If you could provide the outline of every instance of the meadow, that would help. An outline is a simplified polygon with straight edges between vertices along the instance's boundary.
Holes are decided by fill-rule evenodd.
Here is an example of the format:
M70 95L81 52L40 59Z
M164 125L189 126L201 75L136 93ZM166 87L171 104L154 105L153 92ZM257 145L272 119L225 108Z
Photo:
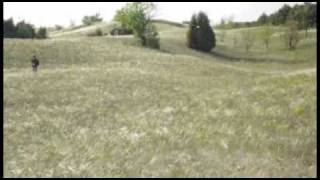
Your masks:
M142 47L132 36L119 37L108 36L98 37L89 37L84 35L99 26L106 32L111 28L105 23L78 29L52 32L49 39L39 40L4 39L4 55L3 59L4 91L4 177L11 177L316 177L316 65L317 61L316 30L310 31L307 38L301 31L301 40L296 51L288 51L282 45L281 39L274 35L268 53L257 37L251 53L247 54L241 43L241 32L245 28L227 30L224 43L219 40L220 30L215 30L217 38L217 46L211 53L204 53L188 49L185 44L187 27L157 22L160 37L161 49L157 50ZM37 73L32 72L30 60L35 53L40 61L40 67ZM234 46L233 37L239 38L239 44ZM254 32L258 32L259 28L249 28Z

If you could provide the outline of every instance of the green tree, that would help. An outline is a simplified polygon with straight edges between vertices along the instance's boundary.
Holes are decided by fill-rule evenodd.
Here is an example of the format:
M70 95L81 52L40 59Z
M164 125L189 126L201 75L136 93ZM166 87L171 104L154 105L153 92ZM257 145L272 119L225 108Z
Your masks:
M188 32L187 33L187 43L188 47L198 50L207 52L211 51L211 49L215 47L216 43L215 34L210 25L210 21L205 13L200 11L197 15L193 15L191 19L191 21Z
M268 16L267 17L264 13L259 17L257 21L259 24L263 24L265 17L270 24L270 22L274 25L284 25L287 21L291 19L297 21L298 23L298 29L304 29L306 33L306 37L307 35L308 29L311 27L315 27L316 23L317 12L317 3L306 2L303 4L297 4L292 7L286 4L283 6L277 11Z
M104 19L102 18L101 18L99 13L96 14L91 16L84 16L82 20L83 24L86 25L91 25L97 22L100 22Z
M191 18L190 25L189 23L189 28L187 34L187 45L188 47L193 49L197 49L197 39L195 35L196 32L198 27L197 22L197 18L195 14L193 14Z
M279 9L277 14L278 16L278 22L279 24L283 24L287 21L287 17L289 16L291 9L292 8L288 5L286 4L284 5Z
M313 26L316 22L316 6L312 4L309 2L305 2L303 8L303 26L305 30L305 35L307 38L308 34L308 29Z
M294 20L288 20L285 25L286 29L283 36L285 44L286 47L290 50L295 50L297 46L299 41L298 26L298 22Z
M11 18L7 20L4 20L3 23L3 27L4 25L3 31L4 29L3 34L4 38L12 38L16 36L16 28L15 26L12 18Z
M135 3L130 3L126 4L123 8L117 11L114 20L120 22L121 26L134 32L134 35L140 39L143 46L147 46L147 39L146 35L147 25L151 23L151 20L154 12L156 8L155 4L154 4L150 2L133 2Z
M17 23L16 28L17 29L16 32L16 37L19 38L34 38L36 34L33 25L26 23L24 22L26 21L19 21L21 22Z
M259 25L263 25L267 23L268 19L268 16L264 13L258 18L257 22Z

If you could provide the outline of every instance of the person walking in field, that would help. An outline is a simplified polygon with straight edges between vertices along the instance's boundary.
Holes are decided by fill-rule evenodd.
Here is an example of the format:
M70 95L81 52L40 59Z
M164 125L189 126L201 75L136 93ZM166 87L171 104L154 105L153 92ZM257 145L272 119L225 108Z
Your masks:
M40 64L38 59L37 59L35 55L34 55L31 61L32 63L33 72L37 72L37 69L39 65Z

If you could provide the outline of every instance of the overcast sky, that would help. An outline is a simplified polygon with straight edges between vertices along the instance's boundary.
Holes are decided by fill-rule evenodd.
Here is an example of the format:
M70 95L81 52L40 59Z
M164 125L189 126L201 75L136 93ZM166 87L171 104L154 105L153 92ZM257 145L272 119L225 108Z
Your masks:
M121 8L126 2L4 2L4 20L12 16L15 22L22 20L36 25L37 26L52 26L56 24L67 26L70 25L71 20L80 25L83 16L98 13L103 17L104 21L111 21L117 9ZM295 4L301 4L304 2L157 2L157 13L155 18L160 19L164 19L179 22L186 20L190 20L192 14L197 11L201 10L207 13L210 19L214 24L219 23L222 17L228 17L233 16L235 21L250 21L255 20L264 12L269 14L275 11L285 4L292 6Z

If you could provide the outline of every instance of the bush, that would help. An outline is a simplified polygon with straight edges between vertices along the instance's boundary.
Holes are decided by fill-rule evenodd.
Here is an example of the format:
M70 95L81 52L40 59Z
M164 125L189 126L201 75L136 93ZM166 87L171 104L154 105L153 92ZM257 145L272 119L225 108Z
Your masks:
M103 30L102 32L101 28L97 28L96 30L92 32L87 34L89 36L103 36Z
M187 34L187 46L194 49L207 52L211 51L211 49L215 47L216 43L215 34L210 25L210 24L209 20L207 16L204 12L200 12L196 15L193 15L189 26L189 30Z
M151 48L158 49L160 48L159 37L158 38L158 33L155 26L150 24L148 25L147 25L144 35L144 36L142 44L146 46Z
M39 39L43 39L47 38L47 29L43 27L40 27L38 31L37 32L35 37Z

